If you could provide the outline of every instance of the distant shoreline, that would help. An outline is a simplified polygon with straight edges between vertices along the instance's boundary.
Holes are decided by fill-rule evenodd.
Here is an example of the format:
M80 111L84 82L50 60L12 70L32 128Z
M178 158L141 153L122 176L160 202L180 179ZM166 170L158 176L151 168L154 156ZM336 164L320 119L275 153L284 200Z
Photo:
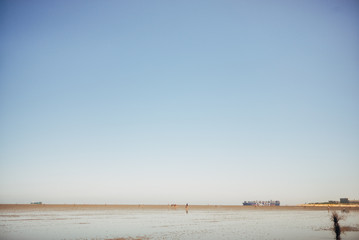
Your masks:
M0 211L9 210L91 210L132 210L138 209L157 210L184 210L186 205L176 205L176 207L170 205L130 204L0 204ZM359 211L359 205L329 204L301 204L303 205L283 206L254 206L232 205L189 205L189 210L344 210L342 209Z
M312 203L314 204L303 204L298 206L311 207L331 207L329 208L335 207L346 208L344 207L353 208L359 208L359 204L318 204Z

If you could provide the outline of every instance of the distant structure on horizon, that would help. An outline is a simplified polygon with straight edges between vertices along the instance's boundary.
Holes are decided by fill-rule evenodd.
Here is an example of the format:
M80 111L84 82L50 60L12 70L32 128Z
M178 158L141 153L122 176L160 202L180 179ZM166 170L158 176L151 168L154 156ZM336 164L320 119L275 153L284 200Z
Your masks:
M39 205L43 203L41 202L32 202L29 204L39 204Z
M323 202L309 203L312 204L350 204L359 205L359 200L350 200L347 198L340 198L340 201L329 200L328 202Z
M350 200L347 198L340 198L340 203L343 204L359 204L359 200Z
M245 201L243 202L243 206L280 206L280 201L276 200L276 201L271 200L269 201Z

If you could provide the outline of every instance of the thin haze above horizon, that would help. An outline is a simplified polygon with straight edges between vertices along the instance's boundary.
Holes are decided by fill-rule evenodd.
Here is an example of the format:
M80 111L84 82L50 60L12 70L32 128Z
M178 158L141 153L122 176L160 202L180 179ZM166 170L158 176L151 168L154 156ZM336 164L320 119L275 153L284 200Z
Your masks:
M16 1L0 1L0 203L27 203L38 200L46 203L183 204L240 204L246 200L279 200L284 204L337 200L341 197L359 198L359 2L347 0L263 1Z

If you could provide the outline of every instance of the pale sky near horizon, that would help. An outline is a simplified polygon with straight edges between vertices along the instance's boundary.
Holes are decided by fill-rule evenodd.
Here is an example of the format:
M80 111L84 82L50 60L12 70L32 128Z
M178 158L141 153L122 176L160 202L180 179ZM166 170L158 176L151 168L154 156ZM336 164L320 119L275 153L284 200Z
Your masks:
M28 203L32 201L50 203L183 204L240 204L246 200L281 200L282 205L334 200L344 197L359 200L359 2L346 0L266 1L15 1L0 1L0 203Z

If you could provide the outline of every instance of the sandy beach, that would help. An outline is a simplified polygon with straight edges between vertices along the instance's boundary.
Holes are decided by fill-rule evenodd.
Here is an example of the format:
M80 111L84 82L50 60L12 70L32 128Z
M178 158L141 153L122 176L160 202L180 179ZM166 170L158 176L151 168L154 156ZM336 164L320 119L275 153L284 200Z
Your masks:
M335 210L346 218L342 221L345 232L343 240L354 240L359 238L359 206L345 206L345 213L342 206L323 206L319 205L285 206L271 206L209 205L190 205L187 212L185 205L124 205L64 204L0 204L0 238L12 240L67 239L132 240L143 240L176 239L180 240L195 239L212 240L225 239L252 239L256 240L263 239L332 239L332 224L330 220L331 212Z
M94 210L112 210L118 209L129 210L131 209L166 210L170 209L175 210L185 209L185 205L176 205L176 207L170 205L147 205L143 204L131 205L102 204L0 204L0 210L54 210L58 211L65 210L85 210L89 209ZM189 210L248 210L252 209L263 210L270 210L285 211L296 210L294 211L303 210L328 210L328 206L332 210L341 210L345 209L353 211L359 211L359 205L350 205L316 204L302 204L304 205L288 206L253 206L231 205L189 205Z

